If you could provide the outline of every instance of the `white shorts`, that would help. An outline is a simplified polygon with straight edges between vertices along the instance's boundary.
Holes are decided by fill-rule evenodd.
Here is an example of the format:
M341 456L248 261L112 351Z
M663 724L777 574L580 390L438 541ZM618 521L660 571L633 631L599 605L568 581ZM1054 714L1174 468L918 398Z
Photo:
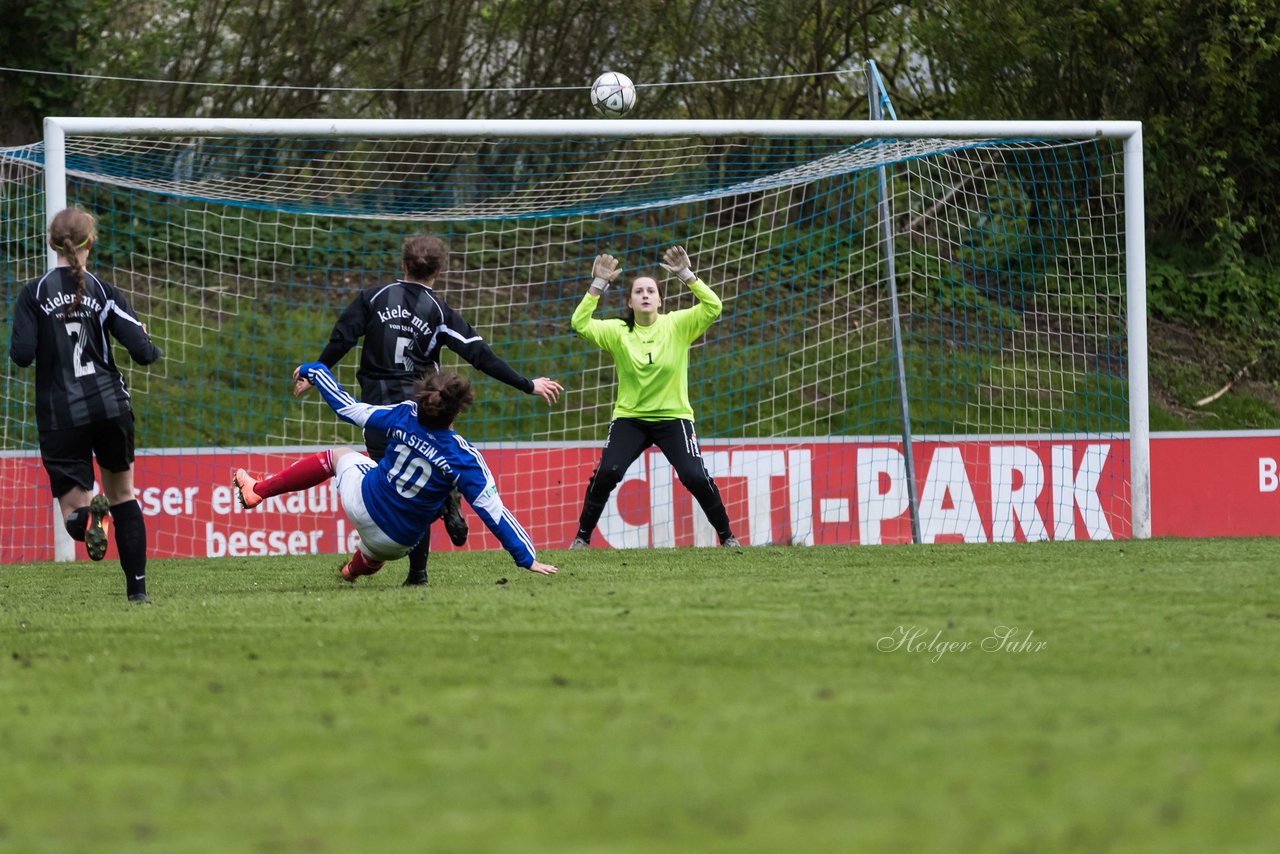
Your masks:
M338 496L347 517L360 536L359 549L369 560L378 561L395 560L407 554L413 548L392 540L369 516L363 499L362 483L366 473L377 467L376 463L366 455L352 452L341 456L335 464L335 475Z

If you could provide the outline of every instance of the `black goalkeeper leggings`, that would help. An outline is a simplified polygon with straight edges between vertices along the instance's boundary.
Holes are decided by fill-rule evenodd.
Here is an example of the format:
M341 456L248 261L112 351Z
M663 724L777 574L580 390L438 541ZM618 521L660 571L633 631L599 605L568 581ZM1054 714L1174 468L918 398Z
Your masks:
M601 459L589 482L580 519L578 535L586 539L593 532L606 505L608 497L621 481L630 465L649 447L656 445L675 469L678 479L695 498L722 540L732 535L729 519L717 486L707 470L698 447L696 434L691 421L680 419L649 421L621 417L611 423Z

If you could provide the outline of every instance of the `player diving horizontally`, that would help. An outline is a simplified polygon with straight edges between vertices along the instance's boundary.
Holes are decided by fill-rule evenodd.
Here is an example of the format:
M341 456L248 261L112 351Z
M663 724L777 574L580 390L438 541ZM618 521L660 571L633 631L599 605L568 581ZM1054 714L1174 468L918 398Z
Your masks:
M233 482L241 506L249 510L271 496L302 490L336 477L338 495L346 515L361 537L358 549L341 568L341 578L349 581L378 572L386 562L407 555L427 532L450 492L456 487L520 567L545 575L555 573L557 567L539 562L531 539L512 514L504 507L489 469L478 450L452 429L457 416L475 400L469 380L452 372L429 374L417 380L413 399L394 405L377 406L356 401L320 362L301 365L294 374L315 386L338 417L361 428L368 427L386 434L389 444L379 463L350 448L336 448L307 456L277 474L257 481L242 468L234 471Z

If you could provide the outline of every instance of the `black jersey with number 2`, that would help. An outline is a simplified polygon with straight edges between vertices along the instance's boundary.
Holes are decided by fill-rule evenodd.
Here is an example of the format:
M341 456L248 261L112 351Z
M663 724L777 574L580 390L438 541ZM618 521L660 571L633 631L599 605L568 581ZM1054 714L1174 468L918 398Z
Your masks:
M420 283L398 280L392 283L363 290L340 316L318 361L331 369L363 337L361 363L357 374L363 402L379 405L391 405L410 398L415 379L423 374L438 371L440 350L447 346L478 370L525 393L533 393L533 382L516 371L498 356L464 318L429 287Z
M161 351L153 342L119 290L85 270L85 291L80 305L68 313L67 309L75 299L75 278L69 267L58 267L25 285L15 303L10 351L11 359L22 368L36 362L36 410L38 430L45 431L78 427L131 412L130 398L123 376L117 368L110 344L111 337L123 344L134 361L145 366L159 360Z

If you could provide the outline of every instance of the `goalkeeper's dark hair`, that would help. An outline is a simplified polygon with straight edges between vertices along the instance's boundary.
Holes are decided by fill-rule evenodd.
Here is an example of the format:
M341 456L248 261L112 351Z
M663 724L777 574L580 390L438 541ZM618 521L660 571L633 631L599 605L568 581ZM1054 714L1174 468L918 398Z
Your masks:
M448 269L449 252L447 244L441 239L430 235L422 234L409 237L404 240L402 248L402 260L404 268L409 277L422 282L428 282Z
M450 427L459 415L474 402L474 394L469 378L450 371L428 374L416 380L413 399L417 406L417 416L420 424L429 429L444 429Z
M78 310L83 300L86 286L84 268L79 261L79 252L88 247L96 240L96 222L92 214L77 206L66 208L55 215L49 226L48 235L49 246L68 261L75 283L74 299L64 307L64 316L68 316Z

